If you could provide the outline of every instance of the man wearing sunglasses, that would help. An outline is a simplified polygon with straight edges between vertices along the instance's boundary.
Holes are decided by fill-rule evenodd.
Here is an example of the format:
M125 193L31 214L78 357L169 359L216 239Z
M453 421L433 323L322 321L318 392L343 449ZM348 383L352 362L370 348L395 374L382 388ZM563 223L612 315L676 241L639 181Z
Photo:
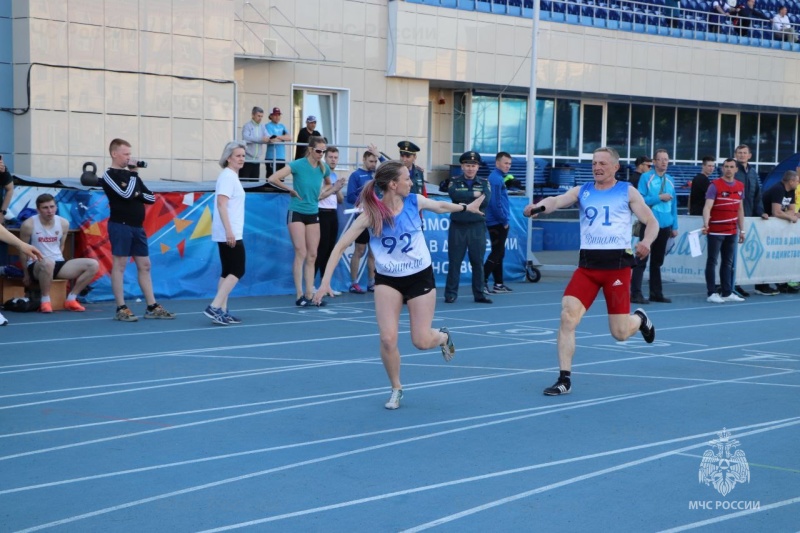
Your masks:
M642 155L638 157L635 161L635 170L630 173L630 177L629 182L634 188L638 188L639 178L640 180L641 175L651 170L652 165L653 161L650 157Z

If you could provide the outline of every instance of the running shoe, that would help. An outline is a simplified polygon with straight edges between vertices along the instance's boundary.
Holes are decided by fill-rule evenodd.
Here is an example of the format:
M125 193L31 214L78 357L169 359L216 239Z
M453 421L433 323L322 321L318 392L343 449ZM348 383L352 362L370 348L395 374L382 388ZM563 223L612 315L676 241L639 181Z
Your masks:
M455 352L455 348L448 328L443 327L439 329L439 331L446 334L447 338L445 344L441 345L442 354L445 361L447 362L451 361L454 356Z
M386 403L385 406L386 409L394 410L400 408L400 401L403 396L403 389L392 389L391 395L389 399Z
M543 394L549 396L554 396L568 394L571 392L571 380L566 380L559 378L555 384L550 387L544 389Z
M0 326L5 326L8 324L8 320L0 313Z
M40 305L39 311L42 313L53 313L52 305L51 302L41 302Z
M230 324L229 320L227 318L223 309L215 307L209 305L204 311L204 315L211 319L215 324L226 326Z
M367 292L362 288L361 288L359 284L355 283L354 283L350 286L349 291L351 293L360 294L364 294Z
M160 305L161 304L156 303L152 309L147 308L143 316L146 319L175 319L175 314L169 312Z
M126 322L135 322L139 319L134 314L127 306L123 306L115 312L114 320Z
M488 284L485 284L483 289L483 293L486 294L493 294L494 292L489 288Z
M722 298L720 294L715 292L711 294L711 295L707 297L707 302L712 303L719 303L717 304L725 303L726 300Z
M226 308L223 312L224 315L227 319L230 324L238 324L242 322L243 321L239 318L233 315L232 316Z
M513 292L511 288L508 287L503 284L495 284L493 287L493 293L509 293Z
M641 318L641 324L639 329L646 343L652 343L655 338L655 328L654 326L645 312L642 308L638 308L634 313Z
M761 295L772 296L780 294L778 290L773 288L768 284L760 284L755 286L754 292Z
M76 300L66 300L64 303L64 309L75 312L84 312L85 308Z
M743 302L746 300L735 293L733 291L731 294L725 297L721 297L722 300L726 302Z
M295 304L299 307L305 307L309 305L310 301L308 300L303 296L300 297L300 298L296 300Z
M373 282L372 284L368 284L367 291L370 292L374 292L375 290L375 283Z
M747 298L751 295L740 286L741 285L736 285L734 288L734 292L736 292L740 297Z

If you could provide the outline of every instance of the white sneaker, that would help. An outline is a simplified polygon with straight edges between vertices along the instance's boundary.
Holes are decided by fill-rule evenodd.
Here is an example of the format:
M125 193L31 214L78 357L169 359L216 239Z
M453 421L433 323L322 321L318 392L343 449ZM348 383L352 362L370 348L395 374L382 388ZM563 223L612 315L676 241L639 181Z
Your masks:
M342 292L341 291L333 290L332 289L332 293L334 297L341 296L342 294Z
M746 300L745 299L732 292L729 296L725 297L721 297L722 300L726 302L743 302Z
M721 297L719 293L713 293L712 295L708 296L707 301L707 302L712 303L724 303L727 301Z
M400 401L403 396L403 389L392 389L392 393L389 399L385 405L385 408L392 410L400 408Z
M0 313L0 326L4 326L8 324L8 320Z

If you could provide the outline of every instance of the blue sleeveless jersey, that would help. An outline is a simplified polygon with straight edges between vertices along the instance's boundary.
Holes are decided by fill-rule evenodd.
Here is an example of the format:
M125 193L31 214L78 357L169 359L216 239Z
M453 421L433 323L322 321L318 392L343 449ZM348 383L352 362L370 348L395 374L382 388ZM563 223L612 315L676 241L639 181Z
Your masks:
M613 269L631 265L633 261L631 246L631 213L628 192L630 184L626 182L617 182L611 189L597 190L593 181L581 186L578 196L579 200L580 218L581 247L579 265L588 268Z
M383 275L394 277L402 277L418 273L431 265L431 257L422 230L422 223L418 206L418 198L416 194L411 194L404 201L403 209L394 219L394 223L391 227L384 223L381 234L377 237L370 228L370 249L374 255L376 272Z

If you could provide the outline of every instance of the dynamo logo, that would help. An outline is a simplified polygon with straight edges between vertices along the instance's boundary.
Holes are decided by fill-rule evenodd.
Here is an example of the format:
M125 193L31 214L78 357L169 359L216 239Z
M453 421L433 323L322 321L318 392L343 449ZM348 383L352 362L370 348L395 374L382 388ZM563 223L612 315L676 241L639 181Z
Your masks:
M751 224L750 229L744 242L739 248L739 252L747 274L747 278L751 277L755 269L765 252L764 246L762 244L755 224Z

